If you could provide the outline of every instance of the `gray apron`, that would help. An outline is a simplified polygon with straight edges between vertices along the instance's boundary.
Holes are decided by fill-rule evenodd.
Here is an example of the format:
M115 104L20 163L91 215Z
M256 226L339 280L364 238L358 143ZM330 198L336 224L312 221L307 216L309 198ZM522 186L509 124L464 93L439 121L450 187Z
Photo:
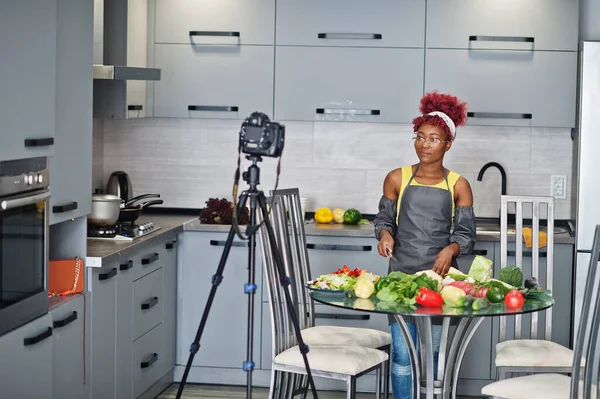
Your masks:
M402 195L397 222L397 229L392 259L390 259L390 271L400 271L411 274L422 270L431 269L439 252L450 244L452 217L453 201L445 169L444 176L448 190L427 186L414 186L410 185L420 165L417 165ZM452 260L452 266L457 267L456 259Z

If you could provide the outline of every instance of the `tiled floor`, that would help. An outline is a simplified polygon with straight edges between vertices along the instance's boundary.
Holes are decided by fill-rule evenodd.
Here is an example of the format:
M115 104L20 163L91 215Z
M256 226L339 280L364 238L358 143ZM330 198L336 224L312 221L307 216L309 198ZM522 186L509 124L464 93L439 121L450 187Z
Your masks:
M213 399L231 398L232 399L242 399L246 397L246 387L230 386L207 385L197 384L187 384L182 395L182 399L192 399L196 398ZM322 391L318 393L320 399L342 399L346 397L346 392ZM174 399L176 395L179 385L175 383L160 395L155 399ZM269 391L267 388L253 388L252 393L252 397L258 399L267 399ZM356 399L372 399L375 394L358 393ZM306 399L310 399L313 397L309 394ZM470 399L465 397L460 397L457 399Z

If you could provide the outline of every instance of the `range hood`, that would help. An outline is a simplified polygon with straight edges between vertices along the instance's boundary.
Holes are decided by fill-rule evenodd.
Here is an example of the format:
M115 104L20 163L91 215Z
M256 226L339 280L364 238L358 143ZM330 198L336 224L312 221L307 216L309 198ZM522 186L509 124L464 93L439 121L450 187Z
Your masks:
M159 81L161 77L161 69L147 67L147 55L148 32L147 26L148 16L148 0L94 0L94 55L93 76L94 80L118 80Z

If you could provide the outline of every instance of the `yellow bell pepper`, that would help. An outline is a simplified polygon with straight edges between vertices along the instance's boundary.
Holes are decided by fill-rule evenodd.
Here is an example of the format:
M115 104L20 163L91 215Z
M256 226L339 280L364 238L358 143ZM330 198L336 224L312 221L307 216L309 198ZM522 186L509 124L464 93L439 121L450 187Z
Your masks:
M320 208L316 210L314 218L317 223L322 223L326 224L331 222L333 219L333 213L330 209L325 207L326 208Z

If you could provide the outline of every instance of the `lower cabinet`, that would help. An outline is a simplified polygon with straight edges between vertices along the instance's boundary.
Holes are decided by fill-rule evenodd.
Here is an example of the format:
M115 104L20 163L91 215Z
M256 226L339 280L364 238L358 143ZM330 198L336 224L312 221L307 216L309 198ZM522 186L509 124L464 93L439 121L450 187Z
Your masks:
M72 297L62 305L50 310L50 314L52 318L53 333L52 337L53 355L52 365L53 383L53 398L64 398L81 399L87 396L86 383L89 379L89 370L86 376L87 367L86 363L87 343L85 337L86 298L81 294Z
M46 399L53 390L53 372L52 368L53 340L52 316L47 314L0 337L0 378L0 397L8 398Z

